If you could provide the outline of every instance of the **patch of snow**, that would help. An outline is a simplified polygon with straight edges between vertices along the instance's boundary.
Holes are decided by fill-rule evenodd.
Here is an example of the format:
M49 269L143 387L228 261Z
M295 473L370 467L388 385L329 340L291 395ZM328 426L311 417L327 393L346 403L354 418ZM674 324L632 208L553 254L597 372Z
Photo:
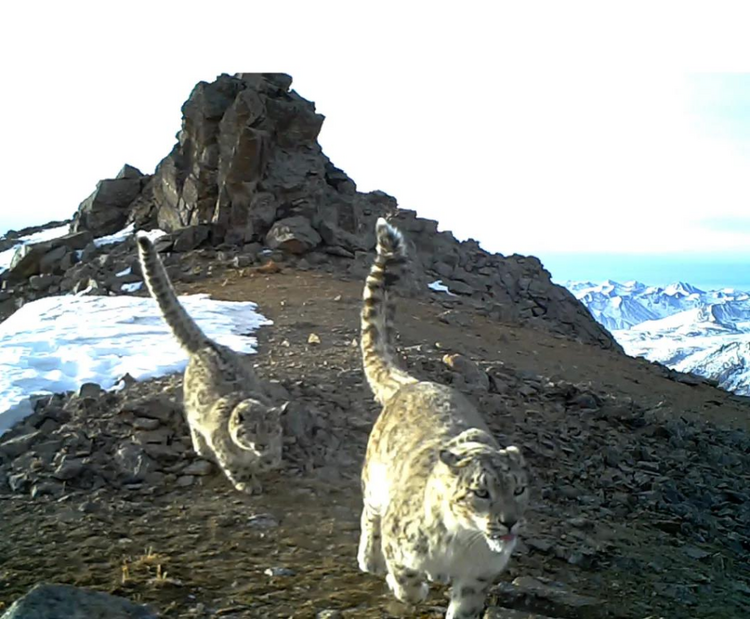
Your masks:
M90 285L85 288L78 291L79 292L72 293L73 295L78 297L87 295L87 294L93 290L93 286Z
M132 273L132 269L133 268L129 267L125 269L117 273L116 272L116 277L121 277L129 275Z
M12 259L16 252L21 246L51 240L69 234L69 227L66 223L65 225L40 231L35 233L18 238L16 244L10 248L0 253L0 272L7 270L10 266Z
M30 396L78 389L84 382L96 382L106 389L114 388L119 377L127 373L139 380L183 370L188 359L175 340L153 299L128 296L57 296L45 298L26 304L0 325L0 435L18 420L32 412ZM232 302L211 300L205 295L180 296L181 303L209 337L240 352L255 353L256 339L252 335L258 328L272 323L257 312L257 305L251 302Z
M96 238L93 242L95 246L100 247L105 245L119 243L123 242L133 234L135 224L131 224L123 229L110 235Z
M126 283L121 286L121 290L128 293L132 293L137 291L141 289L143 285L143 282L137 282L133 283Z
M438 292L444 292L450 294L452 294L447 286L442 283L442 280L437 280L427 285L432 290Z
M119 243L123 242L133 235L135 224L130 224L129 226L113 234L94 239L94 244L98 247L105 245ZM159 229L155 229L150 231L140 231L139 234L148 238L153 242L159 238L166 235L167 233Z

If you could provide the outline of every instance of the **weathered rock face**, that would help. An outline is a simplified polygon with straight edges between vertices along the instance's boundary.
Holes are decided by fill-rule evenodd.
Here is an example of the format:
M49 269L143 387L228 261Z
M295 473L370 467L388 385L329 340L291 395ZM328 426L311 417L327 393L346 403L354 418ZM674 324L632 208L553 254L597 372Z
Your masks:
M94 238L88 230L74 233L48 241L23 246L16 251L6 277L11 280L29 278L36 275L45 274L61 273L71 266L76 260L73 255L74 250L81 250Z
M132 204L129 220L141 227L158 226L170 232L189 226L194 227L184 242L185 248L207 241L240 245L259 242L295 255L315 250L354 260L345 269L355 276L366 273L375 240L373 231L376 217L390 215L414 244L418 253L412 270L421 288L427 278L441 279L453 293L477 300L499 319L532 321L564 334L614 350L621 350L609 333L597 323L569 292L551 283L550 276L537 259L517 256L505 257L483 251L475 241L459 242L448 232L437 232L437 222L418 218L414 212L398 209L395 199L381 192L357 193L355 184L324 155L317 139L323 120L313 104L290 89L292 79L286 74L241 74L220 76L214 83L199 82L182 108L183 120L178 143L158 167L154 177ZM201 230L197 244L195 230Z
M95 191L81 203L72 223L72 231L76 232L86 230L95 232L99 236L111 234L123 228L128 218L131 206L142 190L149 178L132 166L125 165L114 179L106 179L99 182Z

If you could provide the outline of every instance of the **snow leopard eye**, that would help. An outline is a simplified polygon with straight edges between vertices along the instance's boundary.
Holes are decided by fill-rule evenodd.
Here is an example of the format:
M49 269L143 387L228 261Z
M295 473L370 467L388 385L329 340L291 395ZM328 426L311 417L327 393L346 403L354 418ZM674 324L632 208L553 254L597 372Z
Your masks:
M526 490L526 487L524 486L519 486L515 488L514 493L515 496L519 496L523 494Z
M488 499L489 497L489 493L486 489L482 489L478 488L479 489L473 489L473 491L472 491L477 498L482 499Z

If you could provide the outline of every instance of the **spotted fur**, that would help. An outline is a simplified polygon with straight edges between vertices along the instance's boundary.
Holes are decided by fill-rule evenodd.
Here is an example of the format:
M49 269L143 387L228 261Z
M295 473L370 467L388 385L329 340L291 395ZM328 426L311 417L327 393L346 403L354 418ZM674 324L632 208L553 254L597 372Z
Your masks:
M362 315L362 347L365 372L373 392L383 408L371 432L362 473L363 505L358 561L361 570L386 576L386 581L397 599L410 603L422 602L428 594L428 581L451 584L451 599L447 619L475 619L481 617L488 589L507 564L515 545L528 500L527 477L524 460L516 446L500 447L477 410L460 392L432 382L419 381L397 366L391 331L393 306L388 297L388 288L398 275L394 268L405 259L405 242L399 231L381 219L377 222L378 253L366 282Z
M183 386L185 411L195 451L202 457L215 460L237 490L250 493L260 492L261 486L256 474L280 467L281 460L282 437L280 416L283 409L271 405L250 365L239 354L207 337L180 304L166 271L151 241L145 236L138 236L137 241L141 265L148 288L157 302L166 321L178 341L190 357L184 376Z
M388 399L404 385L418 382L414 378L399 367L392 337L395 306L389 302L388 288L398 282L401 270L406 258L406 244L401 232L380 217L376 224L377 244L377 254L366 280L361 315L361 346L366 376L377 401L384 405Z

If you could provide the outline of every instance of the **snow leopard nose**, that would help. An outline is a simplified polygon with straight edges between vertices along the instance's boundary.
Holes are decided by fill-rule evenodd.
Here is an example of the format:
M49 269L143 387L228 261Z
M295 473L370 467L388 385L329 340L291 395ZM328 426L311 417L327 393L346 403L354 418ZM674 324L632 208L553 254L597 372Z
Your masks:
M504 526L509 530L510 532L517 523L517 519L513 518L499 518L498 523Z

